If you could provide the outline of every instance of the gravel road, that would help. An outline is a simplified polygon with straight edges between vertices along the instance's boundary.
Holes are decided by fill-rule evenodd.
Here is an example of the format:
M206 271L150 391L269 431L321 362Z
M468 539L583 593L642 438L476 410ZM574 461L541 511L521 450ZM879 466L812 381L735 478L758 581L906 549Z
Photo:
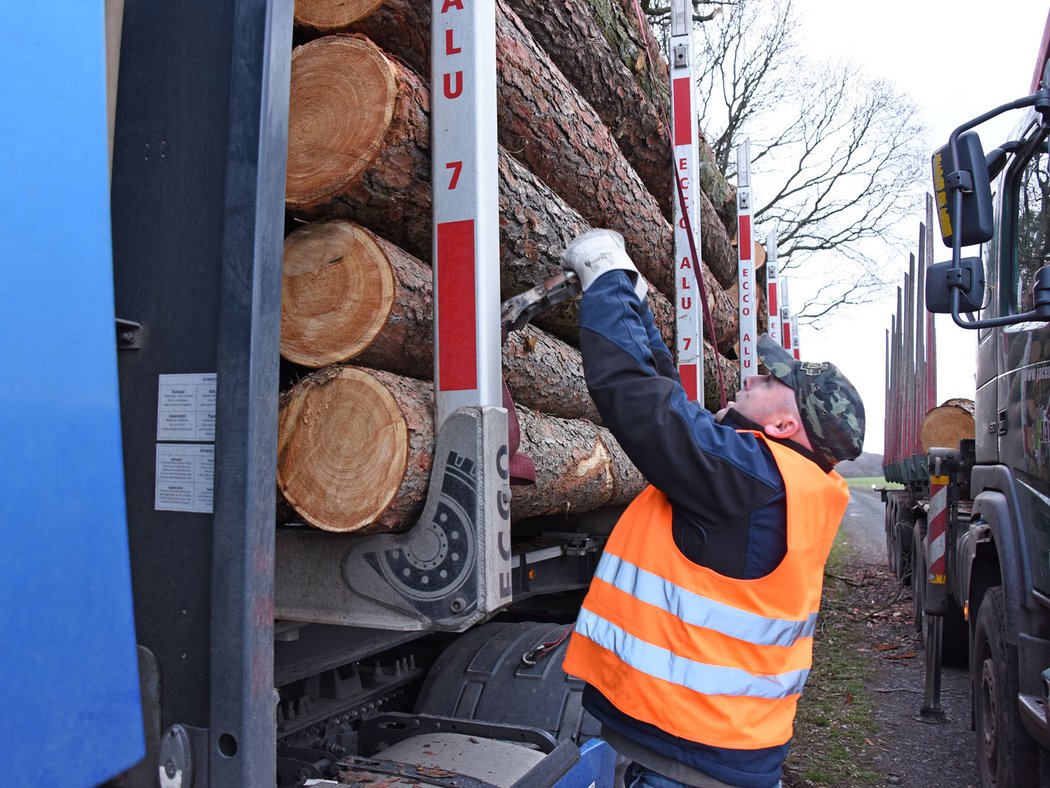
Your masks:
M941 705L947 719L939 723L926 721L920 714L924 696L925 654L922 642L912 624L912 604L910 592L905 588L897 598L897 583L887 569L882 505L878 492L854 487L842 528L857 568L867 566L865 590L872 611L897 599L882 615L873 617L869 645L875 668L875 678L871 686L877 705L875 716L877 727L875 764L885 776L887 785L918 786L925 788L965 788L978 784L974 758L975 735L970 729L970 695L969 676L966 666L944 668L942 672Z

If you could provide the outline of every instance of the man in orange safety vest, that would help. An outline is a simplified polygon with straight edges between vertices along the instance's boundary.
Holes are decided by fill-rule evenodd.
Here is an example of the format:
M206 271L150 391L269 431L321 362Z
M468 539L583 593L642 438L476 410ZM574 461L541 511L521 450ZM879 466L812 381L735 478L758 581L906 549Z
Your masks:
M797 701L808 676L825 563L850 494L833 465L860 455L864 432L864 409L857 391L833 364L800 362L766 335L758 339L758 356L769 372L748 378L732 402L714 414L686 398L670 353L656 328L646 295L647 287L616 232L596 229L574 240L562 256L562 265L581 279L580 341L588 387L604 422L651 485L626 509L610 536L575 625L563 665L566 672L585 680L584 705L602 724L604 736L627 762L626 786L778 787L790 744Z

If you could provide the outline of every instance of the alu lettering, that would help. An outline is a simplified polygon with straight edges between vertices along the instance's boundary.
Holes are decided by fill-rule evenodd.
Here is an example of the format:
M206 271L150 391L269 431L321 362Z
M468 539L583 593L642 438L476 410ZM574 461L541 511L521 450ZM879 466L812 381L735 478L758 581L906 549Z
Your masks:
M443 88L444 96L449 99L454 99L459 97L463 91L463 71L457 71L452 74L446 72L443 76ZM455 86L453 87L451 79L455 77Z
M454 46L454 37L455 31L452 29L447 29L445 33L445 54L448 55L458 54L462 52L462 48Z

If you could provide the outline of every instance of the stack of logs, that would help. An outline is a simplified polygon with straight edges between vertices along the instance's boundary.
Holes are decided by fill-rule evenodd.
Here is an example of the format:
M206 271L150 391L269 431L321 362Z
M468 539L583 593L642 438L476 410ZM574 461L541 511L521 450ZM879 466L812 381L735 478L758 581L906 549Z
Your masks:
M296 40L292 61L286 207L296 226L285 242L281 353L292 364L315 369L281 395L278 483L282 497L311 525L336 532L395 531L411 525L424 503L433 449L433 375L429 94L430 0L295 0ZM529 288L559 271L558 256L573 237L595 226L618 230L650 286L649 301L662 335L674 347L671 149L663 121L669 101L666 62L646 60L647 29L639 30L628 13L632 0L496 0L501 290L504 298ZM585 388L577 342L577 305L573 303L543 315L504 343L504 377L518 408L523 451L536 462L537 484L513 487L512 520L626 504L645 482L601 423ZM708 403L718 402L717 364L730 394L736 388L736 253L730 233L735 221L735 194L702 151L702 272L713 324L704 348Z

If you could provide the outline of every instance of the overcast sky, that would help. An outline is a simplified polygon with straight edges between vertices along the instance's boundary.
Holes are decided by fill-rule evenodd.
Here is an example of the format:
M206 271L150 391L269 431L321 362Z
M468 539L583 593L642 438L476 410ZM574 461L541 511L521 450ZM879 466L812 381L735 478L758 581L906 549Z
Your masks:
M991 3L972 0L915 0L860 4L835 0L796 0L805 41L812 55L853 59L871 76L890 79L920 107L930 131L929 151L945 143L953 129L971 118L1028 93L1049 4L1032 0L1000 0ZM834 361L855 384L864 399L868 422L864 451L879 453L883 450L885 335L896 307L896 287L888 288L883 301L840 316L818 330L801 325L799 332L802 359ZM950 317L938 316L938 402L953 397L973 397L975 334L955 326ZM1012 113L1009 120L977 128L986 151L1004 140L1020 115ZM892 279L902 284L908 260L904 255L898 260L886 260L886 266L901 273ZM937 236L934 251L935 262L950 259L950 251ZM917 240L922 216L916 216L911 228L903 228ZM793 301L805 285L792 283ZM757 193L762 187L757 177L752 184Z

